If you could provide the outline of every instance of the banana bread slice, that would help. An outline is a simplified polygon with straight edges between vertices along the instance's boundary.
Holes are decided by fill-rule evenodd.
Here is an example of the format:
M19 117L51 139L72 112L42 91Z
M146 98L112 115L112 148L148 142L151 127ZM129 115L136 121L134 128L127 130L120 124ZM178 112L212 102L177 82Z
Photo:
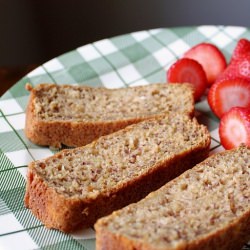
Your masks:
M33 162L29 165L25 201L26 206L49 228L54 228L68 232L80 227L85 227L93 225L97 219L132 202L135 202L144 197L150 192L158 188L208 156L209 152L210 136L205 126L199 125L195 118L192 119L186 115L172 113L166 116L147 120L127 127L112 134L101 137L92 143L82 147L62 151L47 159Z
M83 86L46 84L41 84L34 88L27 84L27 89L31 91L30 99L27 107L25 131L26 136L33 142L40 145L47 145L60 148L62 144L70 146L83 146L103 135L109 134L134 123L161 115L169 111L173 111L185 113L192 115L194 112L193 88L188 84L151 84L151 85L117 89L95 88Z
M250 148L241 145L239 148L214 155L194 167L168 183L158 190L150 194L144 199L137 203L132 204L97 221L95 227L97 234L97 250L113 250L117 249L122 250L143 249L152 250L161 250L165 249L172 250L182 250L186 249L199 250L233 250L240 249L250 238Z

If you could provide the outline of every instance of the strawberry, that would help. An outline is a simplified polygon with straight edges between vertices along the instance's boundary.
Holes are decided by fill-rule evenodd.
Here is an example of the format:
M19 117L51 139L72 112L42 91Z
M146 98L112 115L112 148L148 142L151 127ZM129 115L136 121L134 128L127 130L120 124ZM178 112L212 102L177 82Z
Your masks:
M167 81L173 83L191 83L194 87L195 90L194 97L196 101L200 99L200 98L204 93L206 89L207 85L207 81L205 73L201 65L196 61L192 59L184 58L179 60L172 65L167 72Z
M225 114L221 119L219 127L219 134L221 143L224 147L226 149L230 149L234 148L238 146L242 143L247 144L245 145L250 146L250 108L234 107L231 110Z
M232 78L236 78L240 77L245 79L250 80L250 41L249 41L245 39L241 39L237 44L233 52L233 54L230 63L226 69L220 74L216 80L216 82L222 81L226 79Z
M220 74L216 80L217 83L226 79L239 78L244 78L250 81L250 56L246 56L236 59L232 60L228 67L226 69L222 74Z
M244 107L249 107L250 109L250 81L242 78L231 78L233 79L229 79L218 82L212 85L208 93L208 101L209 105L214 113L220 118L223 114L227 112L233 107L237 106Z
M231 60L232 61L236 59L238 59L244 56L250 56L250 41L246 39L243 38L239 40L233 52Z
M184 58L189 58L193 59L197 61L202 65L207 77L208 84L211 85L214 83L218 75L222 73L225 69L227 65L226 60L223 54L215 45L208 43L201 43L193 47L184 54Z

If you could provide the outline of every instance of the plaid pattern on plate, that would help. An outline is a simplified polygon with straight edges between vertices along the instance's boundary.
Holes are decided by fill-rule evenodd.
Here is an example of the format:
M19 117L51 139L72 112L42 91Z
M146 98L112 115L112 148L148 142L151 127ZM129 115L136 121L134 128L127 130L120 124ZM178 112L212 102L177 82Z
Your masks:
M51 60L37 68L24 77L0 98L0 249L22 250L33 249L80 249L95 250L95 231L91 228L79 231L69 235L53 230L47 230L24 206L23 202L27 165L30 161L40 159L56 153L45 147L40 147L31 143L25 136L23 131L25 123L25 110L29 94L25 89L25 85L28 81L34 86L40 83L72 84L76 83L84 85L99 86L110 88L126 87L166 81L166 71L172 63L188 49L199 42L210 42L218 46L223 52L228 60L239 38L243 37L250 38L250 29L242 27L224 26L200 26L196 27L165 28L141 31L95 42L78 48ZM201 123L207 125L212 137L211 153L222 151L218 136L218 121L209 108L205 97L196 106L196 116ZM250 249L250 245L246 245L243 249Z

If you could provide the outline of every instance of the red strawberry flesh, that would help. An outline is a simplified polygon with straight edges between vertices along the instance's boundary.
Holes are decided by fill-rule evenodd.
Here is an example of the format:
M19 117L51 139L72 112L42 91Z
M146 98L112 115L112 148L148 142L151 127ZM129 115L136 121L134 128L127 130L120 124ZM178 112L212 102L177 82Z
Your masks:
M231 79L218 82L212 85L212 86L209 91L208 96L208 102L213 112L219 117L220 117L227 112L233 107L239 106L240 107L249 107L250 109L250 81L240 78L233 78L235 79Z
M220 74L224 71L227 65L226 62L225 58L223 54L215 45L208 43L200 43L192 48L184 54L184 58L190 58L195 60L199 62L202 66L206 74L207 80L209 85L213 84L218 76Z
M200 98L204 93L206 89L207 85L207 81L205 73L201 65L196 61L191 59L185 58L184 58L175 62L169 69L167 73L167 81L173 83L191 83L194 87L195 90L194 97L196 101L200 99Z
M249 146L250 146L250 108L234 107L221 118L219 129L219 134L221 142L225 149L231 149L236 147L243 143Z

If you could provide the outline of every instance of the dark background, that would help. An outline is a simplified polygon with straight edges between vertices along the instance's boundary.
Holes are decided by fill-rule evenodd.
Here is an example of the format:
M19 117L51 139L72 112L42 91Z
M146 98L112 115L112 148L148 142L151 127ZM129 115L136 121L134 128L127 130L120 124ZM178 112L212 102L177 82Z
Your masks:
M85 44L96 41L101 39L141 30L163 27L205 25L223 25L246 26L250 27L250 0L135 0L42 0L0 0L0 96L12 85L34 68L47 61L61 54L74 49Z
M97 1L79 0L49 0L0 0L0 66L22 65L33 64L40 64L65 52L85 44L109 37L140 30L161 27L184 26L207 24L250 26L250 0L138 0L101 0Z

